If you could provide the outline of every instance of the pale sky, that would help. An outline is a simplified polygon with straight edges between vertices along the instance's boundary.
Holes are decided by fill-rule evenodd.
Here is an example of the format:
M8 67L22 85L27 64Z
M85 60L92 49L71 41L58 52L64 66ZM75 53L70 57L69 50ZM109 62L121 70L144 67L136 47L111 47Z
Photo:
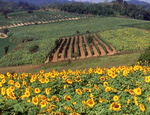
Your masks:
M106 0L74 0L77 1L87 1L95 3L104 2ZM144 1L150 3L150 0L138 0L140 1ZM112 1L113 0L108 0L108 2ZM130 0L125 0L128 1Z

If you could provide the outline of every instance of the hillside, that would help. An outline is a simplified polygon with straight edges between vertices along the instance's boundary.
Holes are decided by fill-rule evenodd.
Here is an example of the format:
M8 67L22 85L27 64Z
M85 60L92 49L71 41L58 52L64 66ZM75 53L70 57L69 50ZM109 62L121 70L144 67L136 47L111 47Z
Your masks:
M42 5L47 5L51 3L56 3L63 4L68 2L72 2L68 0L35 0L37 1L33 0L21 0L22 2L26 2L32 4L39 5L37 6ZM9 1L20 2L20 0L6 0Z
M131 0L126 2L129 4L133 4L138 5L144 8L145 9L150 11L150 3L145 2L143 1L135 0Z
M84 34L87 32L85 31L93 32L97 32L109 30L115 30L121 28L123 28L122 25L140 24L148 23L150 22L146 21L138 20L121 18L109 17L98 17L100 16L93 18L87 18L75 20L66 20L62 21L37 24L27 25L29 26L10 28L9 31L9 41L13 42L18 44L18 46L7 55L3 56L0 61L2 67L3 66L12 66L28 64L34 64L43 63L45 62L47 57L55 48L57 44L56 40L59 40L59 38L75 36L80 36L76 33L78 29L80 34ZM37 51L32 53L32 50L29 49L35 46L39 46ZM126 51L127 50L127 46L125 46L122 50ZM142 36L142 31L139 30L139 32ZM144 37L143 39L147 38L148 34L147 36L143 36ZM138 38L137 34L134 36ZM118 46L114 45L112 46L116 47ZM143 48L146 47L145 44ZM135 40L133 37L133 41ZM122 47L124 46L120 46L118 47ZM122 49L118 49L118 51L120 50ZM137 49L135 50L138 50L138 46ZM131 50L129 51L132 51L132 47ZM143 33L145 33L144 30Z

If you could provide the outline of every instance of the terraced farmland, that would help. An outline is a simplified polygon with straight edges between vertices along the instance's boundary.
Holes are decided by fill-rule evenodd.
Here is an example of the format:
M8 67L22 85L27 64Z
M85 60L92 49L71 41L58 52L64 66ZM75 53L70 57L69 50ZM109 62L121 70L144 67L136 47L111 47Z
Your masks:
M57 62L72 59L82 59L86 58L102 56L115 54L116 52L115 48L109 44L106 43L101 40L97 34L90 34L92 35L87 34L85 35L84 35L68 37L61 38L60 42L58 44L54 50L53 50L52 54L50 54L45 62L45 63L52 62ZM91 36L91 43L89 40L89 36Z

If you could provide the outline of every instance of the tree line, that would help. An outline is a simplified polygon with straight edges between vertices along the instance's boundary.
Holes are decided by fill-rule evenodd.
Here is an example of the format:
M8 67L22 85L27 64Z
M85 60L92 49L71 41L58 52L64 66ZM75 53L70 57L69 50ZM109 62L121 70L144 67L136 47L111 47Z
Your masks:
M73 12L81 14L92 14L102 16L123 16L132 18L137 19L146 20L150 20L150 11L149 11L145 9L141 6L138 6L133 4L129 4L125 1L121 0L116 0L109 3L90 3L86 4L81 2L69 3L69 2L62 5L53 5L55 4L51 5L51 4L47 7L52 8L50 7L55 8L57 8L61 10L62 11Z

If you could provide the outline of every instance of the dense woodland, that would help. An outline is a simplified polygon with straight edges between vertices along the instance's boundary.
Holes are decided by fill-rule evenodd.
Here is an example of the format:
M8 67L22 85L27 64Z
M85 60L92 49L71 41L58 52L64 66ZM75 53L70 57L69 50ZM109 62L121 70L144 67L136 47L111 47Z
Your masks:
M33 4L28 4L30 3L20 1L18 2L6 1L0 0L0 11L6 18L7 13L13 12L16 11L27 11L36 10L41 8L43 9L52 8L59 9L62 11L73 12L81 14L92 14L102 16L118 16L129 17L134 19L149 20L150 20L150 11L145 9L147 8L148 10L148 5L140 5L130 4L123 0L115 0L109 3L86 3L70 1L70 3L68 0L62 1L64 0L60 0L61 1L59 4L59 0L51 3L47 5L42 4L41 6L37 6Z
M129 4L125 1L121 0L118 0L114 1L110 3L104 3L92 4L76 3L67 3L63 5L60 7L59 8L64 11L80 13L81 14L91 14L103 16L125 16L130 17L136 19L146 20L150 20L150 11L146 10L141 6L136 5L132 4Z

